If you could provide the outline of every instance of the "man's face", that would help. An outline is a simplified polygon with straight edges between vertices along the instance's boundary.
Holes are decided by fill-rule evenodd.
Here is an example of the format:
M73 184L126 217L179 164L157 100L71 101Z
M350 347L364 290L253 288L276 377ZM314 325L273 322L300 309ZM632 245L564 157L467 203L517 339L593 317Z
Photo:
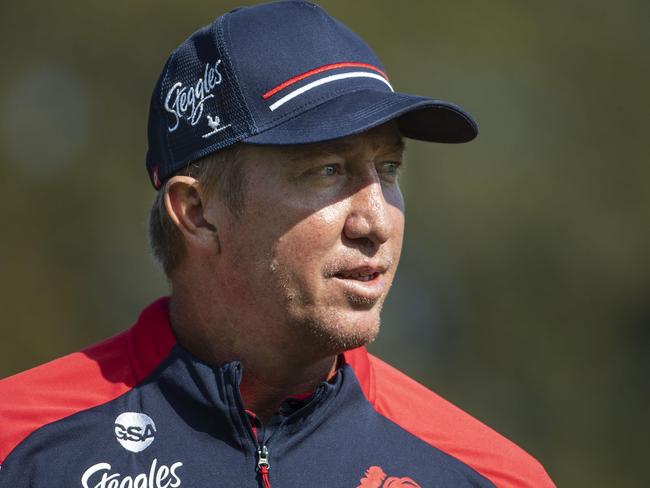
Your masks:
M286 147L248 146L244 152L245 202L242 214L231 218L218 232L221 252L217 269L223 286L214 294L235 320L255 321L261 333L290 345L295 340L307 347L312 344L325 354L332 354L370 342L378 333L381 308L392 282L401 251L404 223L404 205L396 177L402 160L403 144L395 123L389 123L364 133L325 143ZM207 211L216 211L211 204Z

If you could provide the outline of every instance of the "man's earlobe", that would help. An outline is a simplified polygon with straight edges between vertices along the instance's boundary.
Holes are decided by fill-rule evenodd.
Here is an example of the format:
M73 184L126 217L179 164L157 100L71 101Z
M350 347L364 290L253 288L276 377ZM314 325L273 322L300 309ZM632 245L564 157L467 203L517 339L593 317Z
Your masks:
M207 201L205 194L201 192L198 181L194 177L177 175L172 177L165 185L164 194L164 202L166 210L171 220L183 236L187 246L192 247L202 248L211 252L215 252L215 243L219 243L216 225L209 221L206 215Z

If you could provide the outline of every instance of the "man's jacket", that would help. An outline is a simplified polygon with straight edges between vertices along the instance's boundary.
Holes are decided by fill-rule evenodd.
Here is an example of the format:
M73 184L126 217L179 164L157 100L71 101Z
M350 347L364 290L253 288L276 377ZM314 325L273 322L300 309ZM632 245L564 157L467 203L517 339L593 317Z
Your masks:
M0 381L0 488L115 488L326 487L339 488L460 487L549 487L554 486L539 463L511 442L361 348L344 353L337 374L308 397L287 399L274 419L262 427L252 413L246 411L238 391L243 368L236 361L215 368L201 362L176 343L168 321L168 300L163 298L145 309L132 329L92 347Z

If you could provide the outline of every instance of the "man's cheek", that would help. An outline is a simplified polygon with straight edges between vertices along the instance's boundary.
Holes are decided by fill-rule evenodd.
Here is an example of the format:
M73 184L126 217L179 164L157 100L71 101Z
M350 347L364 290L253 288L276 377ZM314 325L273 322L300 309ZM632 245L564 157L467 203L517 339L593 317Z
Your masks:
M337 235L332 227L321 225L317 225L311 222L302 222L296 226L278 240L278 249L282 249L282 252L289 255L294 259L299 259L305 262L313 262L323 258L327 250L332 248L335 244Z

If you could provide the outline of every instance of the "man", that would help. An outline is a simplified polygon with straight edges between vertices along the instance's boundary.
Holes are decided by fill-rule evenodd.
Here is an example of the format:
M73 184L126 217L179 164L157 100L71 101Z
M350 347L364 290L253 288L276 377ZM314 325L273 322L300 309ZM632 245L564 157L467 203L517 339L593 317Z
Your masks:
M468 114L448 102L395 93L378 59L358 37L316 6L305 2L281 2L233 11L192 35L170 56L154 90L150 109L147 169L158 194L151 213L151 242L171 282L171 296L146 307L133 328L105 342L5 380L1 383L0 487L150 488L227 486L304 487L553 486L541 465L513 444L370 354L362 347L377 336L382 306L399 261L404 224L404 207L398 183L404 137L441 142L466 142L476 137L477 126Z

